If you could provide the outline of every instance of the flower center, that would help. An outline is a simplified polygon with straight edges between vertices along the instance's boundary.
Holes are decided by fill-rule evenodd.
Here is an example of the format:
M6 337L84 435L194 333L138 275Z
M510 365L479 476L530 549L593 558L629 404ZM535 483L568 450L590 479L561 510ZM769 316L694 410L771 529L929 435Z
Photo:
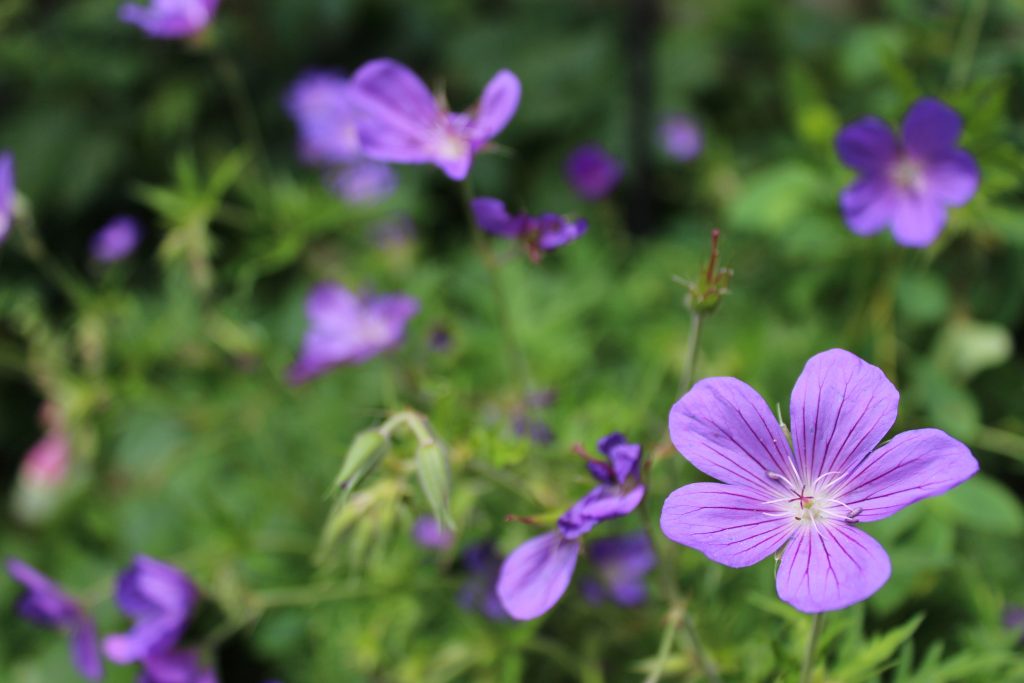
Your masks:
M889 171L889 177L891 181L901 189L917 192L923 191L925 181L924 170L922 164L909 156L904 155L891 164Z
M841 521L851 523L856 522L861 509L853 508L841 501L836 490L844 477L835 472L827 472L811 482L804 482L801 477L789 478L769 470L766 474L768 478L782 485L785 495L765 502L779 511L763 513L771 517L790 518L800 524L815 526L820 522L832 522Z

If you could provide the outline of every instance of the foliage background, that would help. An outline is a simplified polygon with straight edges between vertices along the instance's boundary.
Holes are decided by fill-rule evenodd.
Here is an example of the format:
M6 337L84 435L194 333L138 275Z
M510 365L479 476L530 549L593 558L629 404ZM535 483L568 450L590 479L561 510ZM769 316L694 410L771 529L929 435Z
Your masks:
M707 253L709 227L722 226L733 292L705 326L698 375L738 375L782 407L806 358L838 345L882 366L902 390L899 429L939 426L972 446L984 473L953 492L869 527L893 558L893 579L873 599L827 620L823 681L1024 681L1017 637L1001 625L1005 606L1024 603L1021 575L1024 363L1017 350L1024 314L1021 134L1024 3L1014 0L739 0L662 2L649 40L636 38L635 4L610 0L507 0L491 2L378 0L226 1L205 44L153 43L115 20L116 1L0 1L0 145L16 152L19 190L30 200L41 237L79 284L64 290L9 248L0 252L0 496L11 511L19 458L40 434L35 415L44 397L58 405L73 438L77 472L58 516L31 526L7 512L0 523L1 552L30 560L88 598L106 631L122 624L108 598L111 578L137 552L152 554L187 568L209 598L194 637L216 648L223 681L608 681L639 680L657 649L665 607L653 585L650 606L634 611L587 605L573 589L551 615L529 624L493 623L454 604L463 575L455 551L435 556L409 542L410 521L427 510L400 452L370 483L374 502L327 568L310 562L327 508L323 495L353 435L404 404L423 410L453 450L459 545L493 537L506 552L533 532L502 518L564 508L587 486L570 446L618 429L657 452L680 373L688 320L674 276L693 277ZM433 169L403 168L398 196L372 208L343 205L295 158L293 130L280 105L290 80L312 66L347 70L381 54L396 57L447 88L454 106L468 105L494 70L510 67L525 83L521 110L501 140L510 152L480 158L473 169L476 188L540 210L577 210L591 220L591 234L534 267L513 248L498 244L516 332L528 358L531 388L555 391L554 403L539 414L557 436L549 446L517 437L511 421L525 409L499 334L483 268L469 242L456 188ZM873 112L893 122L921 94L939 95L965 115L965 144L982 165L982 189L928 251L902 251L887 235L859 240L842 226L835 197L852 175L837 162L831 142L842 123ZM671 547L696 625L729 681L794 681L809 621L775 599L770 561L740 572L719 567L692 551ZM419 296L424 306L399 352L295 388L282 381L302 334L304 292L322 279ZM563 158L577 144L598 140L623 160L643 158L630 134L634 66L642 63L649 48L654 115L685 110L702 121L708 146L698 161L682 167L653 152L648 175L632 165L623 188L610 199L587 207L571 194L562 173ZM61 639L4 615L0 673L14 683L74 680ZM100 271L84 256L87 236L112 213L144 215L149 229L144 250L124 267ZM656 515L665 494L699 474L674 456L655 465L647 504ZM412 241L381 240L377 225L402 213L418 228ZM701 680L689 649L671 658L667 678ZM627 222L645 194L653 207L648 223ZM0 596L5 615L17 591L4 580ZM429 343L438 328L453 340L444 352ZM131 671L108 668L108 681L131 681ZM640 525L631 517L613 524L621 531Z

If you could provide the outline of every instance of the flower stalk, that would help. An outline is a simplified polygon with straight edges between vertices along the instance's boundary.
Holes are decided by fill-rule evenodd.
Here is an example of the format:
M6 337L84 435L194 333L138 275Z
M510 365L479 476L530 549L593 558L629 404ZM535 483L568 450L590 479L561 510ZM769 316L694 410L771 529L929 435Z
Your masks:
M808 638L807 646L801 670L800 679L800 683L811 683L813 678L815 654L820 637L824 622L824 614L820 612L813 615L811 627L811 631Z

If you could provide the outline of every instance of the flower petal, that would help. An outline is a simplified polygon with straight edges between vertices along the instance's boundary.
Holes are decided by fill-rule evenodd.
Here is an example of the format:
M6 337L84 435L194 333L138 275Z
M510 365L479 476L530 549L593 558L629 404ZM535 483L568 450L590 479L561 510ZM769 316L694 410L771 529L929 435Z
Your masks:
M509 70L499 70L485 87L470 125L471 134L475 144L479 146L494 138L508 125L518 108L521 96L521 83L517 76Z
M899 197L891 226L894 239L900 245L913 248L924 248L933 243L941 233L947 220L947 210L929 196L921 194L906 194Z
M557 532L553 531L526 541L510 554L502 564L497 584L497 594L506 612L515 620L528 620L537 618L551 609L567 590L575 568L580 544L578 540L566 540Z
M661 529L669 539L700 551L710 559L730 567L744 567L757 563L777 550L793 534L794 520L789 517L778 516L779 508L765 503L762 492L747 487L709 483L696 483L677 489L666 499L661 516Z
M980 170L974 158L964 150L954 150L931 159L925 171L928 193L950 206L961 206L970 200L978 189L980 178Z
M869 175L853 183L843 190L840 196L840 206L845 221L853 233L863 236L867 236L878 232L890 224L896 207L895 196L890 185L884 177L877 175Z
M777 592L780 598L800 611L814 613L841 609L866 599L883 586L891 574L891 564L883 547L867 533L845 523L825 524L819 522L816 526L802 526L784 551L776 577Z
M472 200L471 207L474 217L479 227L485 231L498 236L511 238L518 237L521 233L524 222L518 217L513 217L509 214L505 202L497 198L489 197L479 197Z
M899 145L890 127L881 118L871 116L863 118L847 125L838 134L836 140L836 150L841 161L847 166L863 173L875 173L883 171L899 152Z
M793 444L799 470L805 483L813 482L825 473L835 472L843 473L860 461L880 442L896 421L899 393L881 370L845 350L833 349L816 355L809 360L794 387L790 407Z
M103 678L103 667L96 627L94 622L87 616L81 615L77 620L70 633L70 645L72 662L81 675L87 679L97 681Z
M934 98L922 98L911 107L903 120L902 129L905 145L911 152L927 159L950 152L956 145L962 130L962 119L956 111L944 103Z
M572 222L556 214L543 214L536 219L539 229L538 247L545 250L552 250L571 242L581 237L586 233L588 226L586 219L578 219Z
M350 94L354 105L360 112L359 133L364 155L376 161L403 163L427 163L433 160L433 139L439 121L443 120L443 116L427 87L417 75L399 62L387 58L373 60L360 67L352 76Z
M781 474L792 473L792 458L787 441L778 423L765 402L750 386L734 378L720 377L701 380L671 408L669 419L669 430L673 444L682 455L705 474L727 483L752 487L771 493L771 499L780 488L765 474L770 471Z
M882 519L919 500L946 492L972 476L978 471L978 463L966 446L940 430L934 429L921 429L902 433L872 453L857 466L837 496L852 509L862 508L857 521L869 522Z

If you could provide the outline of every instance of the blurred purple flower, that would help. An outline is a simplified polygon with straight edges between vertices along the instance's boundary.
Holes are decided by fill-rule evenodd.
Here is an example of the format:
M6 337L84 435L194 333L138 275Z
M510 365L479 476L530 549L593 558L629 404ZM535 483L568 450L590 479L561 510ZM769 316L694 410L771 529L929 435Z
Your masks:
M879 117L865 117L844 127L837 136L836 146L841 162L860 173L860 177L840 194L840 205L845 221L853 232L862 236L872 235L889 226L896 242L902 246L920 248L928 246L937 239L947 221L947 208L964 205L973 197L979 185L980 173L977 163L969 153L956 147L962 128L961 118L953 109L936 99L922 98L912 106L903 120L901 140Z
M330 184L331 188L347 201L357 204L364 204L377 202L391 195L397 187L397 179L393 170L387 165L375 162L363 161L343 167L333 174Z
M584 219L570 220L557 214L549 213L533 216L523 213L511 215L503 201L492 197L480 197L472 200L471 207L475 220L481 229L499 237L520 240L526 247L531 260L538 261L542 252L553 250L579 238L587 232L587 223Z
M298 77L287 92L285 99L285 108L298 129L300 157L307 163L315 165L329 165L349 163L359 160L362 155L357 116L350 97L351 86L344 77L328 71L310 71Z
M186 628L191 614L199 599L198 591L189 578L177 568L149 557L140 555L132 563L118 578L115 593L115 599L120 609L135 621L128 632L107 636L103 643L104 652L111 661L122 664L146 660L154 655L160 655L155 668L159 670L166 657L175 650ZM169 657L166 661L178 661L176 657Z
M14 158L10 152L2 151L0 155L0 244L4 243L13 222L14 206L16 195L14 172Z
M513 430L517 436L523 436L527 437L535 443L542 445L546 445L550 444L554 441L555 437L554 433L548 424L541 420L532 418L526 414L518 414L513 421Z
M565 165L565 173L572 188L583 198L589 201L600 200L612 192L621 180L623 173L620 163L598 144L587 144L579 147L570 154Z
M770 408L750 386L732 377L702 379L670 409L669 434L677 450L700 471L725 483L696 483L679 488L665 500L660 526L669 539L702 552L710 559L730 567L747 567L773 554L785 545L775 579L780 598L802 612L814 613L841 609L868 598L888 580L892 566L882 545L854 525L882 519L919 500L945 492L974 475L979 465L965 445L934 428L903 432L876 449L896 420L899 394L880 369L841 349L832 349L810 358L796 383L790 401L792 447Z
M65 593L52 581L29 565L11 557L6 563L7 570L12 579L23 586L25 592L17 603L16 609L22 617L40 626L68 631L70 638L71 659L78 672L87 680L100 680L104 674L95 623L74 600Z
M1005 608L1003 614L1003 624L1007 629L1017 631L1020 635L1019 644L1024 644L1024 607L1016 605L1010 605Z
M455 538L452 532L438 523L432 516L426 515L417 518L414 523L412 533L415 542L424 548L436 550L447 550L453 545Z
M189 38L203 31L212 21L216 13L220 0L151 0L148 6L131 3L122 4L119 11L119 17L122 22L135 25L152 38L171 40Z
M109 264L123 260L132 255L140 244L142 236L142 230L140 224L133 216L120 215L113 218L98 230L90 239L89 248L91 258L97 262Z
M609 599L624 607L634 607L644 603L647 597L645 578L655 566L657 559L647 533L638 532L633 534L604 538L590 543L587 548L587 556L596 573L596 578L589 578L581 584L584 595L590 602L597 603Z
M664 118L659 128L662 148L667 156L677 161L688 162L697 157L703 149L703 137L701 128L695 120L685 115L671 115Z
M290 380L294 383L303 382L338 365L350 363L358 364L396 346L402 341L407 323L419 310L418 300L404 295L379 295L360 298L340 285L325 283L315 287L306 298L306 314L309 324L297 359L290 371Z
M475 155L505 128L517 110L521 93L521 85L518 78L508 70L500 70L486 86L478 103L468 112L454 113L434 98L425 83L411 69L396 61L386 58L371 60L356 70L351 79L353 100L360 111L360 135L364 156L382 162L409 164L434 164L453 180L460 181L467 177Z
M526 541L510 554L501 567L497 588L498 595L505 610L513 619L528 620L541 616L555 605L568 588L577 562L582 536L592 530L599 522L629 514L641 503L646 489L639 478L642 449L638 444L628 443L622 434L612 433L600 440L598 446L608 462L588 458L588 469L599 484L560 517L556 529Z
M165 652L160 652L149 655L142 661L142 671L137 683L217 683L218 679L214 671L203 664L198 652L194 650L173 650Z
M475 609L491 620L503 620L508 618L495 589L500 568L502 564L502 558L496 551L492 542L482 542L466 548L462 555L462 563L470 575L465 582L459 594L460 604L467 609Z

